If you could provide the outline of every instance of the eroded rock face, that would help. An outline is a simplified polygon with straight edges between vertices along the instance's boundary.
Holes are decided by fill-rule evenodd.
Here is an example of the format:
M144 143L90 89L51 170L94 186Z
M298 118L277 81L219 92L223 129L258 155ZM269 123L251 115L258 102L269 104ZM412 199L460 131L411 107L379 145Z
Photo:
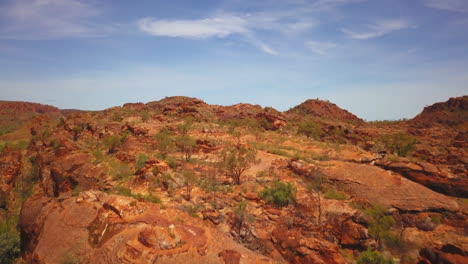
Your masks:
M456 211L460 208L455 201L441 194L435 192L419 184L413 182L395 173L381 169L375 166L345 162L333 161L326 167L319 171L326 176L328 180L343 185L349 193L353 194L357 198L366 200L380 204L389 207L393 207L405 211ZM297 173L313 179L317 169L307 164L295 163L291 162L289 167Z
M93 165L94 158L90 154L78 152L70 152L65 155L57 157L56 155L44 155L40 156L40 179L42 188L45 193L50 196L59 196L61 193L70 192L75 186L79 185L82 190L95 189L99 189L105 180L106 178L106 172L104 168L98 165Z
M301 234L300 230L290 230L283 226L279 226L272 232L272 240L277 248L288 261L290 263L305 263L342 264L347 263L340 253L337 245L329 242L323 238L305 237Z
M443 170L437 166L426 162L408 162L402 161L398 162L384 161L375 162L379 167L396 172L405 177L411 180L421 184L435 191L449 195L463 197L468 197L468 178L455 175Z
M10 192L14 186L17 178L20 173L22 165L21 158L22 156L20 152L12 151L7 151L3 154L0 154L0 181L1 185L0 187L2 192L6 193Z
M86 191L77 196L62 200L40 196L33 196L25 202L21 214L20 222L24 253L24 259L29 263L62 263L67 260L72 260L78 263L136 263L193 263L270 263L270 259L248 250L239 245L225 235L204 224L201 220L193 218L182 212L175 209L161 209L160 205L144 202L139 202L132 198L107 194L97 191ZM226 256L232 256L241 261L235 262L226 262Z

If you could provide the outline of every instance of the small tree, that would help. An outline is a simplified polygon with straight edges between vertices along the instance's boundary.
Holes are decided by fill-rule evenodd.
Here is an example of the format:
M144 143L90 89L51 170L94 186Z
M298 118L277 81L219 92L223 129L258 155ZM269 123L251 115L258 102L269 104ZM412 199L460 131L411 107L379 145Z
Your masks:
M248 212L248 204L245 200L240 202L239 202L233 210L234 215L235 219L235 225L240 229L246 222L251 224L255 221L255 217L253 215Z
M415 149L415 145L417 142L417 140L409 135L405 133L401 132L390 135L387 135L382 138L383 143L384 142L385 146L393 152L403 157L406 156Z
M184 179L184 183L186 190L186 196L188 201L192 200L191 199L191 192L193 188L193 185L196 184L197 180L197 178L195 174L191 171L187 170L182 171L182 175Z
M239 145L228 148L229 149L223 152L223 158L220 164L220 167L223 168L228 176L233 178L235 183L239 185L241 182L241 178L242 174L254 164L259 163L259 159L256 159L257 151L256 149L248 147L244 145Z
M159 133L154 136L154 138L158 143L158 148L161 153L162 156L165 157L173 150L174 146L174 144L171 138L171 136L170 131L166 129L162 129Z
M322 129L320 125L316 122L310 121L305 121L300 124L299 125L298 129L298 133L301 134L305 135L308 139L311 138L315 139L319 139L322 133Z
M322 175L320 172L316 172L312 179L312 180L308 186L308 190L314 192L316 197L317 202L317 206L318 216L317 223L321 228L322 217L321 198L320 194L325 188L324 180Z
M187 162L190 161L191 157L196 145L196 141L195 139L191 137L186 135L186 136L179 137L176 144L179 149L179 150L183 152L185 156L185 159Z
M182 136L186 136L192 127L194 122L192 117L188 117L184 120L183 124L179 125L178 128L179 131Z

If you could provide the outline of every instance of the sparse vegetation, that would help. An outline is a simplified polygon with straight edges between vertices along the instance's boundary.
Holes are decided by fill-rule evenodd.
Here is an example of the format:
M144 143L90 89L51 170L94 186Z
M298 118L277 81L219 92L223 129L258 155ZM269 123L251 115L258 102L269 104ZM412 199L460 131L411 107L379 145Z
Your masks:
M358 259L356 263L359 264L392 264L394 263L392 259L391 258L387 258L377 251L370 248L360 254Z
M386 215L385 212L386 212L385 208L379 205L375 204L374 205L365 209L364 213L369 217L369 225L368 229L370 235L380 242L383 242L386 246L394 248L399 248L403 247L403 242L398 235L392 229L396 224L395 220L392 215Z
M130 168L126 163L122 163L117 161L114 161L110 162L112 177L115 180L125 180L134 173L132 171Z
M0 263L9 264L13 264L20 255L20 237L18 232L15 228L16 220L12 218L9 218L0 223Z
M149 195L133 194L130 189L122 186L117 186L113 189L116 194L117 194L134 198L134 199L141 200L154 203L161 203L161 201L159 197L153 195Z
M232 146L226 150L223 154L223 158L220 164L220 168L224 170L228 176L233 178L235 183L239 185L241 182L241 177L245 171L255 164L259 162L256 157L257 153L257 150L244 145L238 145L236 146Z
M320 125L316 122L312 121L305 121L301 123L300 122L298 129L298 133L304 135L308 138L319 139L322 133L322 129Z
M273 186L265 189L260 193L260 197L268 203L281 207L295 204L296 189L293 184L289 182L287 183L282 182L278 181L274 181Z
M147 160L148 161L149 160L149 156L145 154L140 154L137 159L136 161L136 165L135 166L137 170L137 171L142 169L145 165Z
M324 198L328 199L337 200L346 200L350 199L350 196L347 194L341 191L334 189L329 189L331 190L327 190L324 195Z
M154 136L154 139L157 141L158 145L158 149L160 152L163 158L164 158L173 150L174 146L174 144L171 138L171 133L170 131L166 129L162 129L159 133Z
M184 153L185 159L187 162L190 161L192 153L193 152L195 147L196 147L196 140L193 138L189 136L186 135L178 138L177 138L176 142L178 142L176 144L180 151L181 151Z
M186 197L189 202L191 199L191 192L194 184L196 184L197 180L197 178L195 174L191 171L187 170L182 171L182 175L184 179L184 183L186 190Z
M237 204L233 210L234 215L236 223L239 227L243 226L245 222L246 223L251 224L255 222L255 217L251 214L249 213L248 209L248 205L247 201L242 201Z
M392 152L397 154L402 157L406 157L409 154L415 149L415 145L418 141L413 137L405 133L401 132L390 135L387 135L382 138L382 140L387 148Z

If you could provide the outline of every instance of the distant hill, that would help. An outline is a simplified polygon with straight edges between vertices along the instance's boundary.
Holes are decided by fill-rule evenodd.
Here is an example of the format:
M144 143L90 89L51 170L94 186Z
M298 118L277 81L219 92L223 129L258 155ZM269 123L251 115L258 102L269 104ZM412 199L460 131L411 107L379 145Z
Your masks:
M365 122L359 118L355 115L345 110L330 102L316 99L309 99L285 112L288 114L294 114L298 115L311 116L335 121L350 122Z
M447 126L454 127L468 124L468 96L464 96L460 97L456 97L452 98L445 102L441 102L425 107L423 111L418 115L414 118L408 121L410 124L417 125L428 126L436 123Z
M16 101L0 101L0 134L11 132L15 130L21 126L26 122L38 115L46 115L54 118L58 118L64 115L59 108L53 106L36 103Z

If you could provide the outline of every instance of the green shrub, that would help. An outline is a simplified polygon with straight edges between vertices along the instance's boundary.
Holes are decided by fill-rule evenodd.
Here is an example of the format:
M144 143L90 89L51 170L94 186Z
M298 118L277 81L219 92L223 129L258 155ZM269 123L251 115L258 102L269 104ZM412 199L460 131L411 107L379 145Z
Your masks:
M186 135L177 138L176 145L179 149L179 150L185 154L185 159L187 162L190 161L192 153L194 150L196 146L196 140L192 137Z
M260 162L261 161L256 158L257 154L257 149L247 147L243 145L231 146L228 148L226 148L222 155L223 158L221 162L218 164L221 169L225 170L226 174L234 180L235 184L241 184L241 177L245 171L251 167L251 166Z
M187 117L182 124L178 126L178 129L182 136L184 136L188 134L188 133L191 129L194 123L193 117Z
M146 123L149 119L149 113L147 111L143 111L145 112L142 112L141 117L142 122Z
M296 189L292 183L286 183L278 181L273 182L273 186L265 189L260 193L260 197L268 203L274 204L278 206L287 206L295 203L295 199Z
M382 140L385 145L388 149L394 153L398 154L400 156L404 157L406 156L415 149L415 145L417 142L417 140L409 135L405 133L401 132L390 135L387 135L382 138Z
M120 147L122 142L121 143L120 137L116 135L112 135L104 139L104 145L108 148L108 152L110 153L114 153L116 152L118 147Z
M392 264L394 263L392 259L391 258L387 258L377 251L373 250L370 248L360 254L358 259L356 263L359 264Z
M328 190L324 195L325 199L340 200L346 200L350 199L350 196L344 192L333 189L332 190Z
M18 231L14 227L17 221L16 219L7 219L0 224L0 263L5 264L12 264L20 255L21 250L20 249L20 237Z
M136 165L135 165L137 170L139 170L143 168L143 166L144 168L147 160L148 162L149 158L146 154L140 154L137 159L136 161Z
M392 230L396 223L394 218L390 215L385 215L385 208L379 205L374 205L368 208L364 212L369 218L369 225L368 229L370 235L379 241L383 242L386 246L394 248L400 248L404 247L403 242L398 235L394 232Z
M241 225L245 222L251 224L255 222L255 216L249 213L248 210L248 205L247 201L242 201L237 204L237 206L233 209L234 217L235 215L235 220L239 222Z
M182 210L188 213L193 217L199 217L198 212L204 208L205 207L201 204L187 204L189 205L182 206Z
M299 134L303 134L304 135L308 138L319 139L322 133L322 129L320 125L316 122L310 121L306 121L299 124L298 131Z
M160 204L162 202L160 198L154 195L145 195L147 196L143 196L142 199L148 202L156 203Z
M177 160L173 157L168 156L165 160L166 160L166 162L170 168L174 169L177 168L178 164L177 165Z
M171 137L171 132L167 129L162 129L159 133L154 136L154 138L158 143L158 149L160 152L163 158L167 156L170 152L172 152L174 148L174 144Z
M118 162L111 162L112 174L112 179L115 180L125 180L134 173L132 171L130 168L127 164Z
M154 195L149 195L133 194L130 189L122 186L118 186L114 187L114 192L119 195L130 197L131 197L138 200L143 200L148 202L157 203L161 203L161 202L160 198Z

